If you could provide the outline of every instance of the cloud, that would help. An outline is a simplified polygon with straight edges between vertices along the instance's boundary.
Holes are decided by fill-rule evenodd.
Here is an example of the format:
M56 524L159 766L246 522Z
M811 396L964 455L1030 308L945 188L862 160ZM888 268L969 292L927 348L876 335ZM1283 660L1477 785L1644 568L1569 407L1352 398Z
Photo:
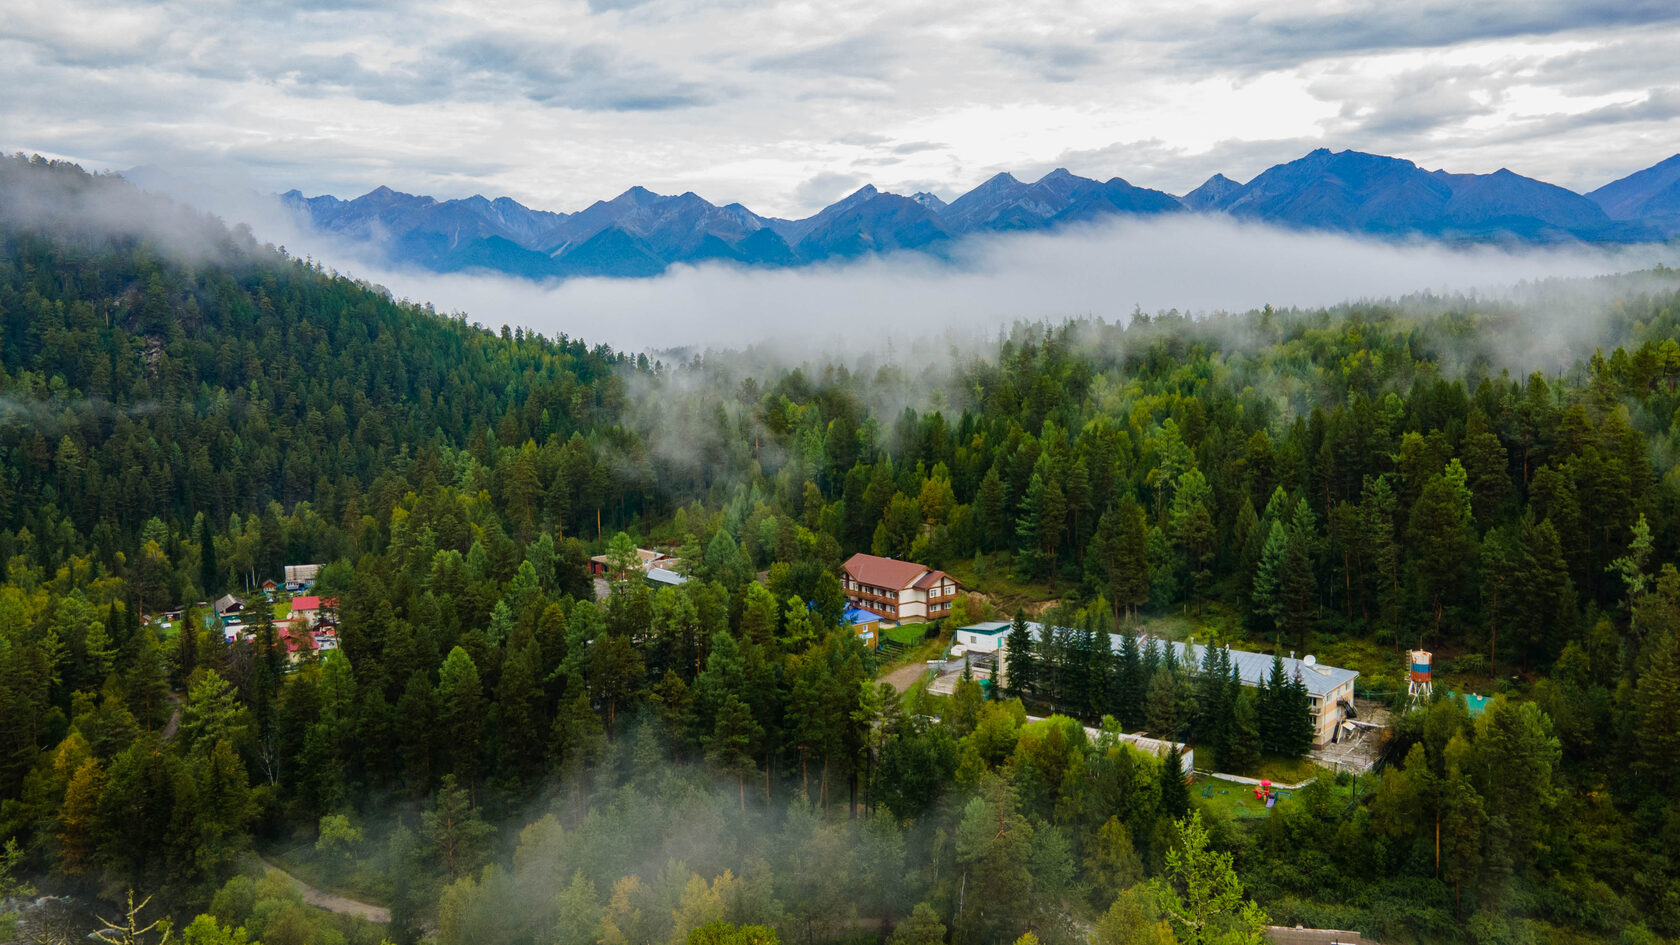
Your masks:
M1025 66L1047 81L1059 83L1075 81L1084 75L1103 58L1098 51L1088 46L1064 42L1032 40L1009 40L990 43L990 48Z
M1466 43L1522 37L1574 34L1612 28L1643 27L1680 22L1680 6L1666 0L1579 3L1572 0L1532 0L1528 2L1488 3L1443 2L1399 4L1378 0L1366 1L1325 14L1271 13L1272 7L1248 9L1203 26L1193 34L1204 38L1184 45L1180 58L1272 69L1320 59L1405 49L1443 48Z
M803 182L795 191L795 199L803 206L813 208L821 208L852 192L864 183L865 179L859 175L824 171Z
M417 192L511 194L538 205L577 207L635 184L668 184L740 200L760 212L795 213L816 172L847 172L858 159L934 186L940 193L959 194L1001 169L1030 178L1063 164L1077 173L1182 193L1216 171L1239 179L1320 146L1396 154L1429 166L1474 171L1505 167L1575 188L1667 152L1680 137L1680 116L1669 105L1680 76L1672 51L1680 37L1680 8L1668 0L1392 4L1361 0L1309 5L1217 0L1195 5L1036 5L977 0L960 7L863 1L839 7L746 0L610 0L488 7L429 0L12 0L0 27L0 146L52 151L116 169L197 152L200 157L243 156L271 190L362 192L382 184Z
M884 80L898 59L894 41L888 36L863 34L783 53L758 57L752 61L751 67L754 71L829 76L842 76L875 80Z
M598 14L607 12L631 10L651 2L651 0L587 0L590 11Z
M839 136L833 139L834 143L853 146L875 146L889 143L892 139L890 136L872 133L866 133L859 132Z
M908 155L931 151L945 150L948 146L936 142L922 141L914 141L899 144L893 147L893 154Z
M1446 66L1415 69L1376 78L1361 77L1356 66L1338 70L1309 86L1309 91L1325 100L1341 103L1341 126L1336 132L1346 140L1375 140L1388 136L1421 135L1494 113L1501 96L1501 83L1489 75L1489 70L1458 66Z
M621 50L600 44L578 45L536 42L509 35L483 34L450 44L441 51L467 77L487 79L491 92L512 91L540 104L595 110L658 111L704 104L714 96L695 84L677 79L655 65L638 61Z

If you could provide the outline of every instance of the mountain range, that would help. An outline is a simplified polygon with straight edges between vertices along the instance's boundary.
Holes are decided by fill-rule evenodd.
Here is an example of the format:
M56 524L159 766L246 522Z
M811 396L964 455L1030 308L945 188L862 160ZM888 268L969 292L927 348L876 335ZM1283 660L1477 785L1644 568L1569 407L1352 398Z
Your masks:
M1133 185L1118 177L1100 182L1059 169L1029 183L1002 172L948 203L932 193L892 194L868 185L810 217L794 220L760 216L737 202L719 207L691 192L665 197L638 186L572 214L531 209L507 197L439 200L380 188L351 200L286 192L280 199L318 228L372 245L392 264L445 272L488 270L534 279L586 276L639 277L658 274L672 265L720 261L750 267L777 268L905 250L943 256L960 240L973 234L1045 230L1113 218L1176 214L1218 215L1294 229L1321 230L1386 238L1508 243L1649 242L1680 235L1680 154L1584 195L1503 169L1486 175L1424 170L1408 160L1359 152L1319 149L1239 183L1219 173L1181 197Z

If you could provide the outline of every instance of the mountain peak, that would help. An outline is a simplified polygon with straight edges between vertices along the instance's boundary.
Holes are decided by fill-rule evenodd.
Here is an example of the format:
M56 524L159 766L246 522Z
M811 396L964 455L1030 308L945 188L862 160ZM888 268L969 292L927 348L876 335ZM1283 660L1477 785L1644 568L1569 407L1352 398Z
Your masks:
M856 191L839 201L835 206L852 204L874 198L881 193L873 184L866 183Z
M941 213L948 205L944 200L934 194L924 191L913 194L910 199L935 213Z

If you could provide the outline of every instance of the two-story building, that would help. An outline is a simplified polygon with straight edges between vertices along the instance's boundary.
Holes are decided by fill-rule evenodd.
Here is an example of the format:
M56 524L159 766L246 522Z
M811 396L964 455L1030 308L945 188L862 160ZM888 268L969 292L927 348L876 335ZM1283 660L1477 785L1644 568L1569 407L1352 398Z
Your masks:
M884 628L904 623L930 620L946 616L962 585L943 571L931 569L917 563L859 553L845 561L842 585L849 604L878 616Z

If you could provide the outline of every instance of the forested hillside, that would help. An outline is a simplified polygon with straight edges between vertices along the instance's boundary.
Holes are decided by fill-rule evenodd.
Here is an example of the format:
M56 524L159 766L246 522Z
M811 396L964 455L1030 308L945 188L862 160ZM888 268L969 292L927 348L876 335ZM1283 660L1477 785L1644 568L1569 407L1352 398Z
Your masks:
M121 182L21 157L0 166L0 737L0 880L119 898L130 887L195 930L187 941L538 943L745 941L1009 942L1249 942L1261 921L1362 930L1385 942L1654 942L1680 934L1680 799L1680 494L1673 425L1680 416L1680 282L1668 271L1546 288L1550 303L1425 300L1337 309L1017 326L1002 343L951 353L938 368L763 367L727 354L675 365L432 313L164 205L120 223L78 209L134 200ZM1374 691L1398 684L1402 649L1422 643L1450 659L1457 681L1500 694L1477 717L1448 695L1398 720L1389 763L1376 774L1322 778L1264 818L1235 820L1161 761L1075 723L1177 735L1231 766L1260 751L1240 692L1203 666L1151 665L1146 686L1119 656L1080 642L1171 617L1206 641L1354 655ZM839 562L859 550L950 568L981 592L1041 588L1069 637L1041 653L1040 676L989 702L976 682L907 704L875 681L881 657L840 624ZM324 563L314 591L339 599L341 648L291 664L265 601L252 639L229 644L193 610L167 628L141 618L278 578L285 564ZM312 913L245 857L302 850L325 881L392 908L384 930ZM692 571L677 589L621 580L597 603L586 556L627 557L635 545L669 547ZM1592 339L1526 364L1535 336Z

